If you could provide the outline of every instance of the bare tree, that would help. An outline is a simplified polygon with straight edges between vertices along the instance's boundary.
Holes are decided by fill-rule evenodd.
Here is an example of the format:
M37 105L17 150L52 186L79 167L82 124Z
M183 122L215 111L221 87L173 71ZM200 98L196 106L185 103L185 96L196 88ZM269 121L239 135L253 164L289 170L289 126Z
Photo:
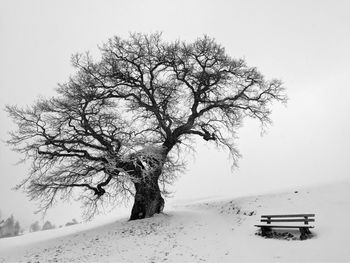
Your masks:
M23 231L21 228L19 221L16 221L14 227L14 236L16 236L22 233Z
M2 219L2 214L0 209L0 233L1 231L2 226L3 227L5 221L6 220Z
M66 198L72 197L74 188L82 190L76 195L83 199L88 211L95 212L103 201L113 202L131 194L135 198L130 220L148 217L163 210L164 202L159 185L160 182L171 182L175 171L181 167L181 153L184 148L193 146L193 138L197 137L227 148L235 164L239 155L234 143L235 134L245 117L256 118L264 126L270 123L270 104L275 101L286 102L286 97L282 83L278 80L268 80L254 67L247 66L244 60L231 58L215 40L205 36L191 43L178 41L170 43L163 41L160 34L132 34L129 39L113 38L100 48L102 55L96 62L88 53L74 55L72 60L77 72L68 82L59 86L57 97L47 100L41 99L31 107L24 109L13 106L7 107L8 113L17 124L19 129L11 134L11 139L7 142L18 151L26 155L25 159L33 160L32 170L28 176L18 187L27 191L32 198L41 200L44 209L48 208L56 201L58 194Z
M13 215L10 216L10 217L6 219L0 227L0 237L8 237L20 235L21 229L19 222L15 220Z

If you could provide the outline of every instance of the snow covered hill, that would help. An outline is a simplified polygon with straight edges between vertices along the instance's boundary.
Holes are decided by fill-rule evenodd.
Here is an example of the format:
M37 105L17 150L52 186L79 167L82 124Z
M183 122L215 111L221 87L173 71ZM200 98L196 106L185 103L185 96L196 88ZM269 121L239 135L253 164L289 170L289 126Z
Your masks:
M164 213L148 219L129 222L124 218L102 225L85 224L59 229L27 234L19 237L0 239L0 262L161 262L243 262L247 261L260 262L333 262L337 261L350 262L350 225L348 224L350 215L350 181L304 189L294 189L289 192L221 200L210 200L174 205ZM259 221L260 215L267 213L316 213L315 227L312 238L304 241L296 239L266 239L256 234L257 230L253 225ZM298 238L299 232L290 232Z

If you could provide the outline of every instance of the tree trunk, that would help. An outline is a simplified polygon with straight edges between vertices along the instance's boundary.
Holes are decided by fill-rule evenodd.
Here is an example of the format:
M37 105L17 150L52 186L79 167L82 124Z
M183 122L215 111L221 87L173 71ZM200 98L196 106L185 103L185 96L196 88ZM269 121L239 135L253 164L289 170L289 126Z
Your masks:
M134 183L136 192L135 195L134 203L131 214L130 219L131 220L141 219L150 217L157 213L162 213L164 206L164 199L162 198L158 182L159 175L157 173L145 178L140 182Z
M152 173L148 173L146 177L141 168L143 165L141 162L134 170L134 177L139 179L134 181L135 189L135 195L134 204L131 213L130 220L142 219L145 218L152 217L154 214L162 212L164 207L164 200L161 194L160 188L158 182L159 178L162 173L163 166L166 160L167 155L173 146L174 145L163 145L160 152L161 158L157 160L158 164L158 167L154 169Z

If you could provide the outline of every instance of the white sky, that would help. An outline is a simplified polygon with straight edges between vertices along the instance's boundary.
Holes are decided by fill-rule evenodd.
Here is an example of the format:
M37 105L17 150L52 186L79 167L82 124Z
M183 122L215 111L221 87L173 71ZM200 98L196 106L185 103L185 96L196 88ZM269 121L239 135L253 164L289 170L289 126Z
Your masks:
M65 82L73 72L69 57L74 53L89 50L96 54L98 45L115 35L127 37L129 32L149 33L162 30L164 38L171 40L179 39L191 41L204 34L211 36L224 46L230 55L237 58L244 57L250 66L256 66L269 78L274 77L284 80L290 100L287 107L276 105L272 117L274 125L268 128L268 133L261 138L258 124L248 120L239 133L240 137L237 143L242 154L238 168L232 174L226 154L202 145L198 146L196 159L189 157L189 167L173 188L175 198L180 199L229 194L233 195L246 194L341 179L350 177L350 91L348 79L350 75L350 1L295 1L226 1L222 0L210 1L134 1L86 1L35 1L0 0L0 106L2 110L6 104L31 105L39 95L48 96L55 95L53 90L58 82ZM0 210L6 215L12 213L25 225L40 217L33 215L35 204L27 199L23 193L11 191L12 187L24 177L28 165L13 166L19 157L4 144L0 143ZM76 204L60 206L50 211L47 218L58 224L64 223L74 217L78 218L79 212ZM8 131L14 128L5 112L0 110L0 139L6 140Z

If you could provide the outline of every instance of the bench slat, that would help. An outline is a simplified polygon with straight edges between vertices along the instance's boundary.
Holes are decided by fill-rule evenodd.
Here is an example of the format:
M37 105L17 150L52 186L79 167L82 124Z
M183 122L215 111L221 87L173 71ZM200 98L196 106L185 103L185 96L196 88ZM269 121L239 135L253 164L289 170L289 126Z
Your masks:
M315 214L289 214L287 215L262 215L261 217L267 218L270 217L315 217Z
M315 219L261 219L261 222L315 222Z
M289 226L273 225L255 225L253 226L260 227L264 227L279 228L314 228L314 226L307 225L293 226Z

